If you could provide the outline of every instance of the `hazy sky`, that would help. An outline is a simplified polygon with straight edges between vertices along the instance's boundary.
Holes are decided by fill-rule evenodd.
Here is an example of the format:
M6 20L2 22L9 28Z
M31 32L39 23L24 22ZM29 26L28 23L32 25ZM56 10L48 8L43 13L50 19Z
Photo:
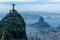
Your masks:
M28 11L26 10L31 11L35 11L48 12L55 12L53 13L57 12L55 13L60 13L60 0L0 0L0 9L1 9L0 12L5 11L6 12L10 10L11 8L12 10L12 7L8 2L20 2L15 4L17 4L15 8L16 10L21 11ZM1 3L2 2L6 2L7 3ZM11 3L11 4L12 4L13 3ZM9 5L8 6L8 4L9 4Z
M55 12L53 13L57 12L55 13L60 13L60 2L22 2L20 3L19 1L18 3L14 3L16 4L15 9L20 12L21 11L34 11L47 12ZM0 12L4 12L2 11L7 12L12 9L11 3L12 5L12 3L7 2L5 3L0 3L0 10L1 8Z
M10 2L10 1L13 2L39 2L43 1L46 2L44 1L49 2L60 2L60 0L0 0L0 2L7 2L5 1Z

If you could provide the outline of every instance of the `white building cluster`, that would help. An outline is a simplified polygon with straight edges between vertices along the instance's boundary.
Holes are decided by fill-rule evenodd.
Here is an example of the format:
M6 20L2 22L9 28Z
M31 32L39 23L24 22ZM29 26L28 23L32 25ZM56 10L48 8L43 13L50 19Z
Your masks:
M60 40L60 32L44 32L40 31L42 32L39 32L35 33L37 32L29 34L26 36L28 36L28 40Z

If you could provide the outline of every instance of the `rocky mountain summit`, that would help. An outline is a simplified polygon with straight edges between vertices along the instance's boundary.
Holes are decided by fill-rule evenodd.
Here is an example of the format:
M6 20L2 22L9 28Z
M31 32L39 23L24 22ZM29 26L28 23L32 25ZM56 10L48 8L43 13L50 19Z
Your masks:
M27 40L26 31L24 19L22 17L14 8L15 3L14 5L13 3L13 9L11 10L10 11L0 22L0 40Z
M31 27L35 27L40 29L40 30L52 27L46 22L45 21L43 17L40 17L38 22L33 24L28 25Z

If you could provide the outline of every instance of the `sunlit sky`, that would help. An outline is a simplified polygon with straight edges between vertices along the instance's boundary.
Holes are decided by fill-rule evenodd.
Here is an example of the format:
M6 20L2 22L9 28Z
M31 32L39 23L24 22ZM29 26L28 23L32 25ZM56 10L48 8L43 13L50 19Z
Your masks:
M10 10L11 8L12 10L12 8L11 4L14 3L16 4L15 9L18 11L36 11L45 12L49 12L60 13L60 0L0 0L0 10L1 8L0 12L5 11L6 12Z

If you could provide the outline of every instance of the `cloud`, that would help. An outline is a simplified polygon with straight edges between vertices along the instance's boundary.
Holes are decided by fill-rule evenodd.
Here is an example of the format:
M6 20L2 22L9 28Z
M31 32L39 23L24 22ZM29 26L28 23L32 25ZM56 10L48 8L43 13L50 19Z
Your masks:
M46 2L48 3L44 2L46 3L42 2L43 3L37 2L39 3L35 2L17 2L15 8L16 10L20 12L21 11L38 11L45 12L49 12L60 13L60 3L54 2ZM0 12L4 12L2 11L6 12L10 12L8 11L12 9L11 3L10 5L8 1L5 5L5 3L0 4L0 10L1 8Z
M18 4L15 6L15 8L18 12L23 11L38 11L45 12L49 12L60 13L60 4L56 3L58 4L49 4L51 3L45 4L46 3L43 4L39 4L41 3L37 4L35 4L31 3L33 4L27 3L29 5L25 5L25 2L24 5L19 5L22 3ZM12 7L11 5L4 4L0 4L0 10L1 8L0 12L4 12L2 11L7 12L9 12L10 9L11 11Z

